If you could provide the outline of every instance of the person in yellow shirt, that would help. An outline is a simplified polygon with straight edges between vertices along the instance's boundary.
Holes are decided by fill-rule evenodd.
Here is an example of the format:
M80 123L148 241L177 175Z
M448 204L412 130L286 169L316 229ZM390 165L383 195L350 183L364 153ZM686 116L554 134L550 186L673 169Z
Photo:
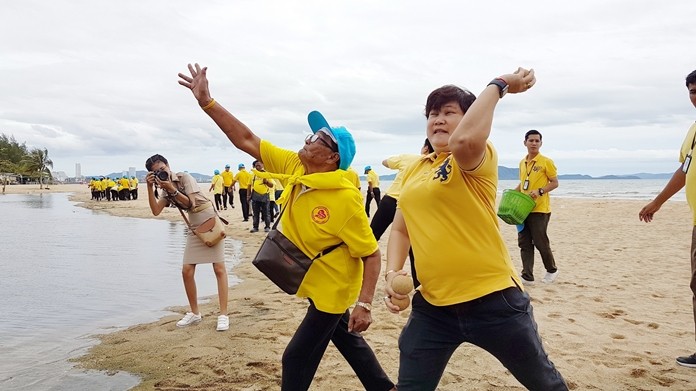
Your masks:
M284 235L300 249L313 257L330 247L339 246L329 253L317 258L310 267L297 293L310 301L307 313L283 353L281 390L308 390L330 341L349 362L366 390L395 390L394 386L380 365L374 353L360 333L368 328L372 321L370 309L381 264L380 251L363 210L361 195L355 186L345 178L345 173L355 154L355 142L345 127L331 127L319 112L311 112L308 118L312 132L298 152L282 149L260 138L221 105L210 97L206 68L189 65L190 77L180 73L179 83L191 89L200 106L220 127L230 141L239 149L264 162L270 173L257 174L271 177L271 173L284 174L285 179L280 180L286 186L279 200L283 208L280 221ZM348 308L355 302L354 310Z
M126 175L119 179L119 198L122 200L129 200L130 198L130 182Z
M381 200L378 208L370 224L374 236L378 242L386 230L392 223L395 215L403 177L406 168L417 161L423 155L431 154L434 151L428 139L426 138L419 154L405 154L395 155L383 160L382 165L387 168L398 171L397 175ZM416 287L419 285L415 268L413 252L409 249L409 255L412 278Z
M534 284L533 268L534 264L534 248L536 247L540 253L546 272L542 282L547 283L552 283L558 275L558 271L547 234L547 229L551 214L549 193L558 187L557 169L553 161L540 153L542 142L542 136L539 131L534 129L526 132L524 143L529 153L519 162L519 175L520 181L514 190L527 193L535 200L536 204L534 208L525 220L522 228L518 233L518 244L520 248L522 267L521 280L526 284Z
M435 152L420 159L404 172L398 207L388 241L385 304L391 312L398 313L400 309L392 303L389 296L405 299L390 287L396 275L408 275L402 268L410 245L413 249L420 287L413 296L409 318L399 338L399 391L435 390L453 352L464 342L476 345L496 357L523 386L530 390L567 391L568 387L545 352L533 315L530 299L516 273L499 229L495 206L498 179L497 154L489 140L495 107L506 92L519 93L529 90L535 83L534 72L519 68L516 72L494 79L477 98L470 92L450 84L432 91L426 102L426 132Z
M219 211L221 209L223 189L224 189L222 176L220 175L220 171L216 169L214 172L214 176L212 177L211 184L209 191L213 191L214 195L216 209Z
M137 178L133 175L130 180L130 193L131 199L136 200L137 200L138 196L138 187L139 183Z
M365 167L364 173L366 174L368 187L366 197L365 207L365 211L368 217L370 217L370 205L373 199L374 199L378 208L381 200L381 192L379 186L379 176L369 165Z
M228 200L229 196L229 204L231 208L234 208L234 190L235 192L234 183L234 174L230 170L230 165L226 163L224 171L221 174L223 181L223 191L222 196L223 206L225 210L227 210Z
M686 198L692 213L691 262L691 275L690 286L692 293L692 302L694 321L696 326L696 168L691 167L696 141L696 122L688 130L681 147L679 158L680 165L662 191L650 202L639 211L639 219L648 223L652 221L655 214L667 200L686 186ZM696 69L686 77L685 82L692 105L696 108ZM681 356L676 359L678 365L696 369L696 353L688 356Z
M348 167L346 171L346 177L355 185L358 190L361 190L361 184L360 179L358 174L352 167Z
M265 233L270 231L270 195L272 184L272 180L255 175L254 175L248 189L248 202L251 203L253 211L253 226L250 232L258 232L260 219L263 219L265 225L264 228ZM254 168L255 172L264 172L264 163L256 159L252 164Z
M252 176L245 168L245 164L241 163L238 166L238 173L234 176L233 187L235 183L239 183L239 198L242 209L243 219L244 223L248 221L250 213L250 204L248 200L249 196L248 192L248 188L251 182Z

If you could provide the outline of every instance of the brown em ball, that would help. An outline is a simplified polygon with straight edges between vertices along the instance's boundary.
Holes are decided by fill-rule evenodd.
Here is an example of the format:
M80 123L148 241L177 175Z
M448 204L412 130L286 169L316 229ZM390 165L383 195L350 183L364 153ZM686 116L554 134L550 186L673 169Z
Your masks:
M394 297L391 297L390 300L393 304L399 307L399 310L403 310L407 308L410 304L410 299L407 295L404 299L398 299Z
M403 275L396 275L391 281L391 287L393 291L399 294L406 295L413 291L414 287L412 279L410 277Z

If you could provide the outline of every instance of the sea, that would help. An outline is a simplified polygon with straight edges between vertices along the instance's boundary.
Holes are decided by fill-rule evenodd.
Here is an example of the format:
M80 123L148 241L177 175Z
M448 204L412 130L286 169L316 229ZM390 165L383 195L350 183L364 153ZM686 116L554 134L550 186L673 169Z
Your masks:
M183 242L187 227L182 223L161 220L118 217L76 206L66 193L0 195L0 294L1 300L0 337L0 390L126 390L138 384L139 378L126 373L107 373L78 369L70 360L85 354L88 348L99 342L94 335L112 332L136 324L154 321L172 313L167 307L187 305L180 273ZM559 185L551 197L650 201L660 192L668 180L642 179L561 180ZM215 277L211 267L201 266L196 274L199 296L216 295ZM227 238L226 257L231 286L240 282L230 271L240 260L241 242ZM499 192L514 188L518 182L504 180L499 182ZM671 200L686 201L683 190L673 196ZM379 185L384 195L391 182L384 181Z
M181 277L181 261L187 227L182 223L162 220L118 217L76 206L66 193L0 195L0 310L0 390L126 390L138 384L139 378L126 373L107 374L103 372L77 369L69 360L84 355L89 347L97 343L94 335L107 333L140 323L150 322L174 313L166 309L171 306L186 306L187 302ZM211 265L200 265L195 272L198 291L200 298L217 294L216 280ZM230 285L239 284L239 279L230 271L240 260L241 242L227 238L225 255Z
M569 198L612 199L623 200L650 200L656 197L670 179L583 179L581 180L559 180L559 187L552 192L552 197ZM502 193L506 189L514 189L520 182L516 180L500 180L498 186L498 194ZM674 201L687 201L683 188L670 199ZM384 180L380 182L380 189L383 195L393 182ZM364 181L362 185L363 193L367 187L367 185Z

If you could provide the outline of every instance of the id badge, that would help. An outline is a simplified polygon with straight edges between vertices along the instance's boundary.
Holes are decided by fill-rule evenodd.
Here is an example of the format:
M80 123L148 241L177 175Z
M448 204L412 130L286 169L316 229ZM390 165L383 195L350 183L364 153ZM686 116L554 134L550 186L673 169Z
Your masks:
M691 155L687 155L682 166L682 170L685 174L686 173L688 172L692 156Z
M528 190L529 186L529 181L527 178L524 182L523 186L523 190Z

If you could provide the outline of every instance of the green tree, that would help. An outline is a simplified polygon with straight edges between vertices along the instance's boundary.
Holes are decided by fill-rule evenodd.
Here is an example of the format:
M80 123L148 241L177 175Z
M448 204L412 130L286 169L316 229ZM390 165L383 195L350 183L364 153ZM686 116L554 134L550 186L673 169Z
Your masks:
M19 165L21 161L25 159L29 153L29 152L24 142L21 144L17 142L13 136L8 136L3 133L0 137L0 161L7 161L15 165Z
M22 162L22 169L29 175L38 177L40 185L40 189L43 189L43 178L52 178L50 168L53 168L53 162L48 156L48 150L46 149L35 148L31 150L24 160Z

